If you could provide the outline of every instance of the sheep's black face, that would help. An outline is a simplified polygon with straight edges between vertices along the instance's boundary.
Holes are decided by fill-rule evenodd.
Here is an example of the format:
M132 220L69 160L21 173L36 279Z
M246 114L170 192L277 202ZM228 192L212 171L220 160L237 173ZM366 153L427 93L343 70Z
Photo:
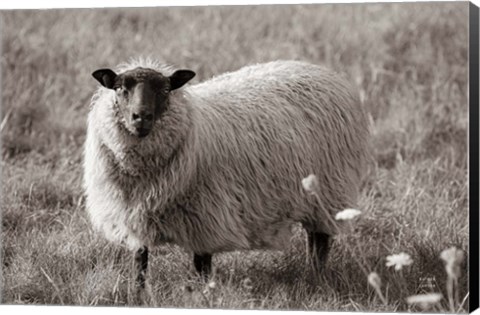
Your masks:
M179 88L195 76L195 72L188 70L178 70L169 77L165 77L159 72L152 69L140 68L136 68L117 75L117 74L109 69L99 69L92 74L105 88L113 89L116 93L116 103L122 115L122 121L127 130L137 137L142 138L147 136L151 131L155 123L168 108L170 91Z
M170 89L169 79L154 70L137 68L137 69L125 72L117 76L113 88L116 93L116 103L123 117L122 121L126 128L134 135L142 138L148 135L152 129L155 122L168 107L168 93Z

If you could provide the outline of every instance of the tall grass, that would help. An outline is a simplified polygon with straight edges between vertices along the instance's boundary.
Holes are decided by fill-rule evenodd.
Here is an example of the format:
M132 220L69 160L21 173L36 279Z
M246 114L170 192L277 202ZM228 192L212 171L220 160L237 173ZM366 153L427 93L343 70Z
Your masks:
M18 11L1 11L2 33L1 131L2 147L2 297L4 303L107 305L133 305L131 253L110 244L93 232L85 214L81 183L82 149L89 101L96 84L90 73L99 67L112 66L136 56L149 56L195 70L198 75L196 82L249 64L279 59L299 59L321 64L345 73L356 83L373 121L372 136L376 167L363 188L359 204L362 215L353 225L353 229L335 240L325 274L320 281L314 281L306 260L304 232L300 229L284 252L260 251L226 253L214 256L214 288L204 286L192 273L191 254L175 246L166 246L153 250L148 271L150 304L155 306L325 310L390 311L421 310L405 302L407 296L438 291L444 297L434 310L450 310L448 280L440 252L453 245L468 253L467 143L468 31L468 3L398 3L393 4L355 4L225 7ZM404 251L412 257L413 264L404 268L401 275L386 266L386 256ZM358 267L357 260L378 274L387 303L383 303ZM456 311L467 311L462 301L467 295L467 266L463 263L457 287L459 298Z

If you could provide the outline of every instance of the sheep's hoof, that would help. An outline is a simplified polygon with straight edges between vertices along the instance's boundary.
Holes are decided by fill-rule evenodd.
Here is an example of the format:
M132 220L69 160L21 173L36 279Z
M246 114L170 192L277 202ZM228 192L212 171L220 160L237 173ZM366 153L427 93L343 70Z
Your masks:
M147 301L146 297L145 288L136 287L134 301L134 305L142 306L145 305Z
M140 306L157 307L156 303L155 305L155 300L153 296L151 288L149 285L144 285L146 286L142 288L137 286L135 292L134 301L134 305Z
M194 265L197 272L202 278L204 281L208 281L208 279L210 275L212 267L212 255L210 254L198 254L194 253Z

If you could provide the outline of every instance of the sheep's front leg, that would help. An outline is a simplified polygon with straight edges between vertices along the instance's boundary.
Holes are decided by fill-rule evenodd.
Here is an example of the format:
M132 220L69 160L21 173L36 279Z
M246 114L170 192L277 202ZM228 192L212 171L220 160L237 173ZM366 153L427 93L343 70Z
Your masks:
M144 247L139 249L135 254L134 261L135 259L135 267L137 274L136 281L136 285L137 289L141 289L140 290L145 288L145 280L148 263L148 249L145 245Z
M202 276L205 281L209 279L208 278L211 272L212 266L212 255L207 253L208 254L198 254L194 253L194 265L197 272Z
M321 273L324 270L330 249L330 245L331 241L329 235L324 233L308 232L308 242L310 255L314 269L317 273Z

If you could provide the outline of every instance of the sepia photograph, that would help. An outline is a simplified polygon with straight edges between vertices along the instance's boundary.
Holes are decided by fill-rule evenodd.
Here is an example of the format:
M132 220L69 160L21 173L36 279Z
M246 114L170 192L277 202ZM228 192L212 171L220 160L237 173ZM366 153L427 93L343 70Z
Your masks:
M0 96L1 172L0 304L14 305L51 305L243 310L293 310L310 311L468 313L478 306L478 274L478 248L471 248L471 237L478 238L478 222L472 222L469 180L479 174L469 174L469 128L479 120L468 116L472 81L478 90L478 60L476 74L470 73L472 17L476 18L476 55L478 59L478 6L462 2L441 2L220 5L56 9L0 10L1 66Z

